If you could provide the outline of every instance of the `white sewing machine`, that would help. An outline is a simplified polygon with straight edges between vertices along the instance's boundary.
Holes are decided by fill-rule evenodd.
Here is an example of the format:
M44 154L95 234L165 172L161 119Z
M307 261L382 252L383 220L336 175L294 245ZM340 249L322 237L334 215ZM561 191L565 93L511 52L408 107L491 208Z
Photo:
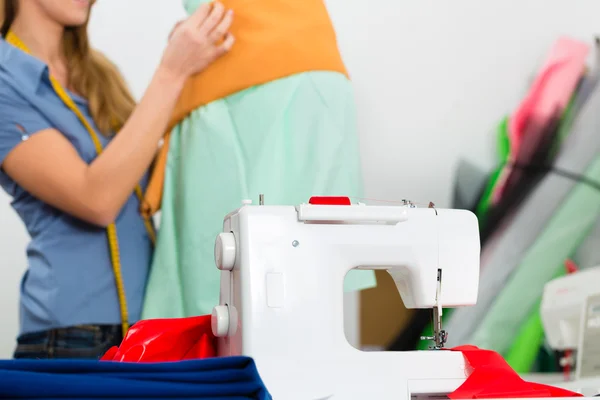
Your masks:
M592 297L600 295L600 267L586 269L552 280L545 285L540 310L541 318L547 342L550 347L557 351L572 351L574 355L561 359L561 365L568 365L576 371L571 375L570 380L566 382L564 376L554 374L546 376L542 374L530 375L526 377L544 381L564 388L581 392L585 394L594 395L600 392L600 369L594 374L594 367L600 366L600 362L590 365L598 355L593 348L587 347L586 351L578 351L583 346L589 346L584 340L584 336L588 337L589 333L595 334L587 324L592 323L600 326L600 317L596 315L591 315L588 309L593 305L589 302Z
M551 348L558 351L574 350L578 348L580 337L580 329L582 317L582 308L588 296L595 294L600 294L600 267L595 267L557 278L547 283L544 288L540 312L546 338Z
M347 272L355 268L388 270L396 283L405 305L410 308L433 308L435 319L434 349L443 346L446 336L441 327L441 307L469 306L477 302L480 248L477 218L469 211L415 207L409 202L404 206L333 205L265 206L261 195L260 206L245 205L225 217L223 233L215 240L215 262L221 271L221 288L220 303L212 313L213 331L218 338L219 356L245 355L254 358L262 378L275 400L339 400L389 399L398 400L448 394L462 384L470 372L461 353L441 350L401 352L362 352L349 345L344 333L343 312L343 281Z

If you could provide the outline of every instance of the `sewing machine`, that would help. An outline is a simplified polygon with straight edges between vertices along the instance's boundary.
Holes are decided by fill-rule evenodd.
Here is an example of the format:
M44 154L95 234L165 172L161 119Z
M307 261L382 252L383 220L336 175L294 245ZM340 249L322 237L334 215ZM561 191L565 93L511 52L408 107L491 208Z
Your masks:
M256 207L247 199L241 207L225 217L223 232L217 236L215 247L215 262L221 273L220 304L213 309L211 330L218 337L218 356L246 355L255 359L262 378L275 400L321 400L406 399L443 398L462 384L468 376L469 368L460 352L442 351L447 335L441 324L442 308L475 305L477 298L479 274L480 245L477 220L472 212L437 208L431 203L426 208L419 208L407 200L400 206L382 206L352 205L348 198L320 199L296 206L265 206L262 194ZM434 332L430 351L388 352L363 352L351 346L345 338L343 315L343 283L345 275L354 268L387 270L392 275L406 308L432 308ZM555 382L559 386L578 391L575 387Z
M256 207L245 202L243 206L225 217L224 229L215 242L215 261L221 272L220 304L214 308L212 317L213 331L218 338L219 356L245 355L254 357L262 377L275 399L296 400L341 399L406 399L412 396L446 394L457 388L467 377L465 361L461 353L439 350L447 337L441 326L441 308L475 305L478 291L480 245L477 219L471 212L436 208L433 204L421 209L408 202L399 206L377 206L338 204L302 204L298 206L265 206L263 197ZM344 333L343 312L343 283L345 274L354 269L386 269L395 281L405 306L409 308L431 308L435 316L435 332L431 351L395 352L363 352L349 345Z
M596 361L598 354L593 342L591 349L588 343L591 339L594 343L597 338L589 335L598 335L593 331L600 326L600 316L589 313L594 311L598 314L597 306L591 301L600 295L600 266L583 270L552 280L545 285L540 310L541 318L547 343L552 349L568 353L560 360L561 366L576 370L567 377L562 374L543 374L529 375L526 379L534 379L572 390L579 391L585 395L594 395L600 392L600 370L596 370L599 365ZM586 349L580 352L583 345Z
M580 338L580 329L582 317L582 308L587 297L594 294L600 294L600 267L595 267L557 278L547 283L544 288L540 310L542 323L544 328L546 339L551 348L558 351L577 350Z

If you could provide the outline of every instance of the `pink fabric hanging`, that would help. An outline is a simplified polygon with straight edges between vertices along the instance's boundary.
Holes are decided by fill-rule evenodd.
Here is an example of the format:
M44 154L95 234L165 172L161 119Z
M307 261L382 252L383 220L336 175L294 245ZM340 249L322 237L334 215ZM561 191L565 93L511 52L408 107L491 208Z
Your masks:
M558 40L553 47L546 62L524 100L510 118L509 123L510 149L509 162L527 165L545 127L554 116L563 114L566 109L579 81L585 72L585 64L589 51L589 44L564 37ZM492 204L498 204L506 188L506 183L513 170L508 164L503 170L493 191L492 198Z

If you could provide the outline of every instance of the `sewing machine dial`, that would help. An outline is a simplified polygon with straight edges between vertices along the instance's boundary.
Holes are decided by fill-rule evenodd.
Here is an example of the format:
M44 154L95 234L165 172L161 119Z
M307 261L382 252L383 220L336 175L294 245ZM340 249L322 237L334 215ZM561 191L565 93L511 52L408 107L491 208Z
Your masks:
M230 232L225 232L218 235L216 239L214 251L215 261L216 265L219 270L224 270L229 271L233 270L235 264L236 256L236 243L234 234Z
M227 305L220 305L213 308L211 319L211 326L213 334L217 337L225 337L228 335L230 328L230 319L229 310Z

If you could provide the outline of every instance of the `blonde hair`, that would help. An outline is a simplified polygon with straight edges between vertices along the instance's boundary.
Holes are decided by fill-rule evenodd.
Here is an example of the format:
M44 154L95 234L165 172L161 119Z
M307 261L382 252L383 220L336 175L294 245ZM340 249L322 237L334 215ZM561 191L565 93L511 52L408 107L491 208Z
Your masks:
M82 26L73 28L66 28L64 36L64 48L68 62L69 80L70 87L79 94L86 98L88 102L90 113L100 132L105 136L109 136L121 128L129 117L136 104L121 74L115 65L111 62L101 53L91 48L89 42L86 24ZM0 34L5 37L18 12L18 0L0 0ZM92 0L92 5L96 0Z

